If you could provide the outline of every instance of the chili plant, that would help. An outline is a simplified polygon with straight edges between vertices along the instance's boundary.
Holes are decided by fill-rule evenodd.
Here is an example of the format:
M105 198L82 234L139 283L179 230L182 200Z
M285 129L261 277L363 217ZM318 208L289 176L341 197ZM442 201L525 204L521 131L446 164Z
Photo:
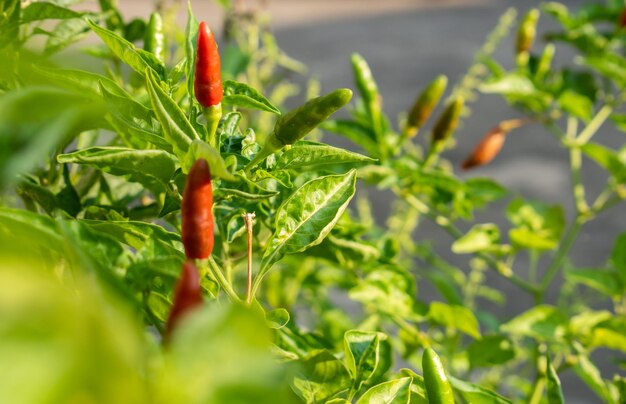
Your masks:
M227 18L223 40L188 7L185 31L175 28L176 2L128 22L114 1L98 1L99 11L81 11L79 1L27 2L0 1L0 187L3 193L0 211L0 367L0 402L92 400L106 402L323 402L334 403L429 402L453 403L564 402L561 375L572 371L605 402L616 403L626 400L626 379L598 365L592 354L601 347L623 355L626 345L626 235L619 236L604 268L579 268L567 257L582 227L626 198L624 149L611 149L597 134L610 124L625 132L626 76L624 2L611 0L571 10L561 3L547 3L516 20L515 10L505 13L468 70L455 86L447 76L434 76L394 125L384 110L378 86L366 60L356 53L348 59L355 81L319 95L313 80L301 105L287 110L283 101L297 89L276 68L304 75L304 68L281 52L262 14L246 14L224 2ZM456 165L468 170L496 161L508 138L527 126L544 127L569 158L575 214L568 218L562 205L515 197L493 179L457 174ZM446 160L478 95L501 96L517 113L493 119L492 128L462 162ZM507 297L486 282L493 274L534 299L534 307L502 319L490 310ZM469 258L466 266L457 269L429 243L412 239L428 220L450 235L450 252ZM389 191L396 197L385 226L377 225L361 184ZM582 177L583 163L595 163L606 172L607 185L599 195L591 195ZM508 197L507 226L475 221L476 212ZM92 71L62 64L72 52L84 52L103 65ZM493 54L517 23L510 61L497 61ZM321 130L348 138L354 145L354 151L321 142ZM554 53L568 46L577 52L573 61L553 66ZM416 286L436 288L441 300L425 300ZM554 32L541 32L538 22L553 18ZM89 34L99 42L85 46L80 40Z

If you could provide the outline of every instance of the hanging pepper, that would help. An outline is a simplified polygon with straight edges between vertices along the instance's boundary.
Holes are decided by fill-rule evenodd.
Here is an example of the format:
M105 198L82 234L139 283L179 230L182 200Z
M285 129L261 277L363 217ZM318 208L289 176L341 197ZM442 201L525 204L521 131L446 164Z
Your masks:
M248 165L245 169L248 170L276 151L287 145L291 145L302 138L325 120L331 115L349 102L352 96L352 91L348 89L337 89L325 95L310 100L304 104L292 110L278 119L275 125L273 132L266 140L263 148Z
M506 136L511 130L519 127L524 124L524 121L519 119L512 119L514 120L503 121L498 125L487 132L479 144L475 148L468 158L462 163L461 168L464 169L468 169L479 166L485 165L495 158L502 148L505 142Z
M424 382L426 389L428 404L454 404L454 398L453 391L440 358L432 348L426 348L423 355L422 362Z
M199 271L191 260L187 260L183 264L180 275L175 288L174 295L173 304L167 320L165 329L164 340L167 341L171 335L172 332L182 318L201 305L203 301L200 283Z
M184 189L181 207L182 225L182 240L187 258L192 259L205 259L209 257L212 251L214 242L214 227L212 211L213 198L212 197L211 176L209 166L205 159L198 159L189 171Z
M447 85L447 76L441 75L436 78L424 89L415 102L408 115L405 133L405 137L412 137L416 135L418 131L428 119L437 105Z
M538 9L531 9L526 13L519 26L516 39L516 51L517 55L528 52L531 48L536 36L536 28L540 14Z
M148 25L146 29L144 40L144 49L149 52L155 55L159 61L163 62L165 58L165 46L164 42L163 23L161 16L157 11L151 14Z
M445 109L433 127L432 136L432 142L433 146L440 144L450 138L457 126L464 104L464 99L461 97L457 97L450 102L449 102Z
M619 19L619 26L623 28L626 28L626 8L624 8L621 13Z
M220 58L217 45L215 40L213 34L205 22L201 22L198 31L194 80L194 88L195 96L197 100L203 108L203 113L207 122L209 137L209 142L213 147L218 148L216 136L216 129L222 114L221 103L223 92L220 69Z

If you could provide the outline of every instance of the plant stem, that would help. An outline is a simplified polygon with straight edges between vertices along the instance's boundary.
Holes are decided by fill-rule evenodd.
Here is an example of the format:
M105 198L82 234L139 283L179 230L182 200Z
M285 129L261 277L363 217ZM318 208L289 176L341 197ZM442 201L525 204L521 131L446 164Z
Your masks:
M593 136L608 117L609 117L613 110L613 107L607 104L600 109L585 128L577 137L577 143L581 145L586 144Z
M243 213L242 215L244 219L245 224L248 238L248 249L247 251L248 257L247 264L248 262L247 273L247 281L246 302L250 305L252 298L252 247L253 225L253 220L255 217L255 212L251 213Z
M231 284L227 281L223 274L221 270L215 261L213 257L209 257L207 262L207 266L210 272L218 284L231 299L237 302L241 300L233 289Z
M567 232L560 244L553 260L541 282L540 289L540 296L542 300L546 290L561 267L564 259L571 248L584 222L581 216L577 216L576 218L567 231Z
M536 286L526 281L515 275L510 267L506 263L496 259L487 253L478 252L473 254L486 261L490 267L496 270L497 273L508 280L521 289L535 296L539 291ZM404 199L419 212L423 214L449 233L455 240L459 239L463 234L448 218L439 215L433 212L428 205L412 195L403 195ZM394 186L393 190L397 195L402 196L400 190Z
M581 174L582 160L582 153L580 147L569 147L570 159L570 168L572 180L572 187L575 204L578 213L582 214L589 209L585 197L585 190L584 185L582 182ZM573 142L576 138L577 126L577 118L569 116L567 123L567 127L566 138Z

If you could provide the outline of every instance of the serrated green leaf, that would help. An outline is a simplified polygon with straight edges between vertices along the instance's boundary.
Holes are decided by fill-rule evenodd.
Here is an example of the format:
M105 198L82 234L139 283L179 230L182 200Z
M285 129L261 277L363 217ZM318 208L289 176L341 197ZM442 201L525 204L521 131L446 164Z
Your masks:
M267 247L262 259L261 268L255 280L255 290L262 278L272 266L286 254L291 254L303 251L310 247L320 243L328 234L345 210L355 191L356 171L353 170L343 175L329 175L312 180L306 183L292 194L279 208L276 214L275 232L268 242Z
M222 102L224 105L228 105L265 111L280 115L280 110L277 108L258 91L244 83L237 82L232 80L226 80L223 84L223 93L224 91Z

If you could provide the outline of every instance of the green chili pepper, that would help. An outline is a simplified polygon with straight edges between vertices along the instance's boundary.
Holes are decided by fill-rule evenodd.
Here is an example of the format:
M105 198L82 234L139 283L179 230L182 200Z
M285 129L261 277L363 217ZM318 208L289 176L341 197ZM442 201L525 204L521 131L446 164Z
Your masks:
M534 41L536 34L536 28L540 14L538 9L531 9L526 13L519 26L516 39L516 53L519 55L529 51Z
M355 83L367 109L375 133L380 134L381 130L381 101L377 85L373 77L370 67L362 56L356 53L354 53L351 58L351 62L355 78Z
M423 355L422 362L423 373L428 402L431 404L454 404L454 400L453 391L440 358L432 348L426 348Z
M164 41L163 22L159 13L155 12L151 14L149 22L145 32L144 45L145 50L154 54L159 61L163 62L165 58L165 48Z
M449 102L442 114L441 114L434 127L432 133L432 145L439 144L450 138L457 126L464 104L464 99L461 97L457 97L450 102Z
M538 61L535 76L537 80L542 80L546 75L549 71L555 54L555 48L553 44L547 44L544 49L542 54Z
M424 89L415 102L409 113L407 120L407 125L405 131L407 137L412 137L416 135L418 131L428 119L437 105L447 85L447 76L441 75L436 78Z
M290 145L301 139L329 117L331 115L349 102L352 96L352 91L348 89L337 89L323 96L315 98L292 110L278 119L275 125L273 133L267 138L263 148L248 165L246 168L248 170L271 154L285 146Z

